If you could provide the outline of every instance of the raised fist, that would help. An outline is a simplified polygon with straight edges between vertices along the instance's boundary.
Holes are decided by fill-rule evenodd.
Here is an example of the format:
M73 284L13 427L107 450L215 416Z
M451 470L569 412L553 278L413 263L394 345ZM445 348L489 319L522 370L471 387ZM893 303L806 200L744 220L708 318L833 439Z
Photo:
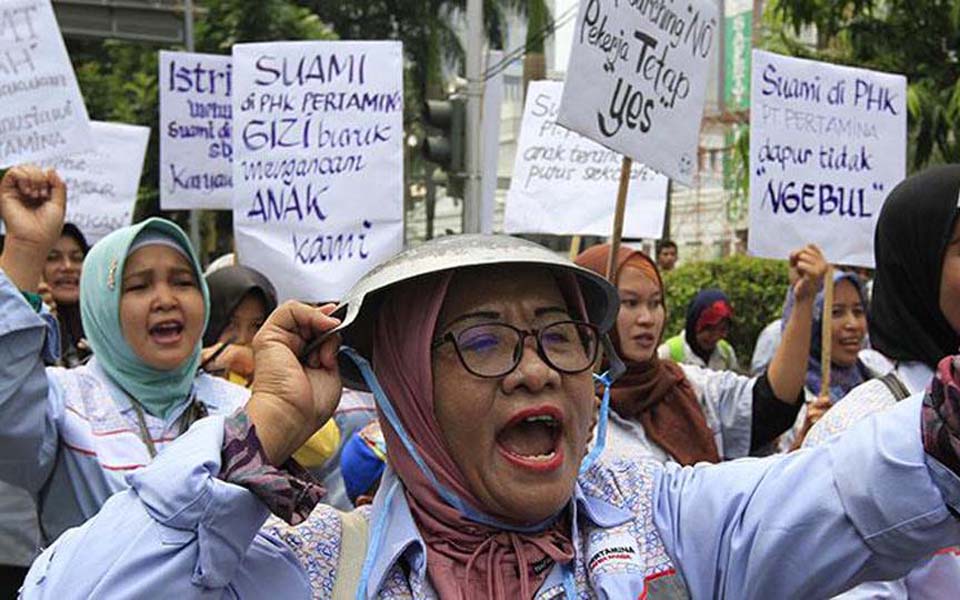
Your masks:
M799 277L793 289L796 300L812 300L822 287L824 277L828 270L829 266L818 246L812 244L792 253L790 257L790 267L795 269Z
M4 221L7 232L7 243L26 246L44 256L59 238L63 224L66 204L66 188L63 182L53 169L45 171L33 165L21 165L8 170L0 183L0 217Z
M257 429L263 448L273 464L281 464L310 438L333 414L339 402L342 388L336 357L340 341L339 336L333 335L325 340L304 365L300 361L300 355L312 340L320 337L340 324L339 320L328 316L336 307L332 304L317 308L291 301L279 306L270 316L254 338L255 372L251 398L247 406L247 412Z

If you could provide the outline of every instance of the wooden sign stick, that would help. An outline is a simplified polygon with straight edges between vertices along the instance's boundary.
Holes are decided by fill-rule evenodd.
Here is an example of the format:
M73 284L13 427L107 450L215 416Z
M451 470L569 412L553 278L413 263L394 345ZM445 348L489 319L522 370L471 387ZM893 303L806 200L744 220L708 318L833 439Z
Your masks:
M621 243L625 208L632 167L632 159L624 156L622 162L618 193L614 219L613 231L611 241L611 247L607 265L606 276L610 282L616 284L616 267L617 257Z
M822 372L820 397L830 398L831 361L832 357L832 309L834 294L833 274L835 269L829 265L824 278L824 298L822 318L821 341L821 366Z
M571 245L569 251L569 259L573 262L580 253L582 245L582 237L579 235L574 235L571 241Z

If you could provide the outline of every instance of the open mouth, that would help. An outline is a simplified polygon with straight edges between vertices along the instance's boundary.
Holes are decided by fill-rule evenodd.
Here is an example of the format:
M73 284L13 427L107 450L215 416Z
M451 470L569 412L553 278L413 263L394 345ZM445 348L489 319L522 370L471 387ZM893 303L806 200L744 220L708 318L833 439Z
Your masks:
M849 351L859 351L861 347L861 340L858 338L841 338L839 341L840 346Z
M74 277L68 276L55 279L53 282L53 287L72 288L76 288L79 284L79 277Z
M653 335L654 334L644 333L633 336L633 340L637 343L641 345L651 345L655 343L655 339Z
M179 343L182 338L184 327L183 323L178 320L164 320L150 327L148 331L151 338L154 342L160 345L171 345Z
M522 411L513 416L497 435L496 441L498 449L507 460L516 466L533 471L542 472L555 470L563 464L563 452L560 442L563 431L563 420L562 413L554 407L540 407Z

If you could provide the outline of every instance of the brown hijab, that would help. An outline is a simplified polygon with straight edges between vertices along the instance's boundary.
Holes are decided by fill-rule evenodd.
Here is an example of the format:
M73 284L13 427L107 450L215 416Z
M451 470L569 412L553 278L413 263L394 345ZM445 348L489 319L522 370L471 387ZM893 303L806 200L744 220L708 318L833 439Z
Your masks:
M611 406L623 418L640 422L648 438L660 446L680 464L689 465L704 461L718 463L720 459L713 435L697 399L696 394L680 366L672 361L660 359L656 352L649 361L638 363L623 357L618 332L615 327L611 337L628 370L611 388ZM620 272L627 266L638 269L663 291L662 279L654 261L642 252L621 246L617 255L615 279L619 279ZM576 258L575 263L604 276L611 248L608 243L588 249Z

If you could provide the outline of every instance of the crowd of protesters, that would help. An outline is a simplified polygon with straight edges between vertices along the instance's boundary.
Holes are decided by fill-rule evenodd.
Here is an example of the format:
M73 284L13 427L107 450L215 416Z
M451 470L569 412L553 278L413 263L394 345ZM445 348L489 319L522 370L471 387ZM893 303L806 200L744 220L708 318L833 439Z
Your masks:
M0 184L0 215L6 230L0 261L0 596L32 598L582 598L952 598L960 594L960 300L960 166L936 167L903 181L888 197L876 227L874 276L830 266L814 244L793 251L781 317L763 329L748 368L726 338L747 306L735 306L719 288L702 289L687 306L673 306L661 273L676 267L678 245L663 241L653 257L627 246L595 245L571 261L531 242L505 236L447 236L397 254L335 303L280 302L270 278L226 256L204 268L185 233L174 222L156 217L115 231L91 246L77 227L64 221L67 188L55 171L24 165L7 170ZM685 312L683 331L666 331L668 312Z

